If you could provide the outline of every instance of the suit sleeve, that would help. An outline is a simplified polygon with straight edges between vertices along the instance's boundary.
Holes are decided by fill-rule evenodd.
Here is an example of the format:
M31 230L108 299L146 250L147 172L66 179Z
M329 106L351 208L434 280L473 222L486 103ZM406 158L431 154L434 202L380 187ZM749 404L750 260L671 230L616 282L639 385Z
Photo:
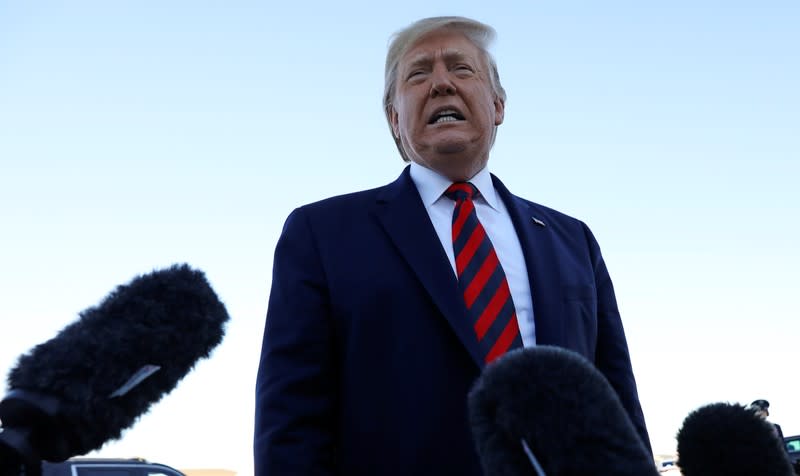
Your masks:
M606 377L616 391L634 426L647 449L652 452L650 441L638 395L636 383L632 368L628 346L616 300L612 282L598 244L588 227L583 226L590 246L590 254L593 264L598 304L597 314L598 332L595 360L598 368Z
M784 442L784 438L785 438L780 425L775 423L773 423L777 435L780 441L784 448L786 450L786 446Z
M254 476L332 474L334 454L334 414L335 384L333 376L333 350L328 293L322 265L312 230L303 208L295 210L288 218L276 247L273 268L273 275L260 360L256 382L254 446Z

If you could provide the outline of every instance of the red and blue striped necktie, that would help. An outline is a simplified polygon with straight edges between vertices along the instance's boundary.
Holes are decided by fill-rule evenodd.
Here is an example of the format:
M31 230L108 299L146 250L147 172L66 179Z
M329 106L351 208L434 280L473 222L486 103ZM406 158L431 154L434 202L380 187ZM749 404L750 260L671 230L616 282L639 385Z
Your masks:
M514 305L506 277L492 244L477 216L473 200L479 193L475 186L467 182L458 182L451 185L445 192L445 196L455 201L455 205L452 222L452 239L459 285L462 291L465 302L485 363L489 363L510 349L522 346Z

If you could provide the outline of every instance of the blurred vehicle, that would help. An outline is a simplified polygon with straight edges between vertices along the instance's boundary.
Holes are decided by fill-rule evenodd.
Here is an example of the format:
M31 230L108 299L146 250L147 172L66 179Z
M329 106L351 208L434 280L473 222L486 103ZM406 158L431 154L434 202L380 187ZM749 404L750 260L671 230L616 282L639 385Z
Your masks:
M666 476L680 476L681 473L676 461L673 459L667 459L662 461L658 467L659 474L662 474Z
M784 443L787 451L793 463L800 460L800 435L796 435L792 436L784 437Z
M133 458L129 459L121 458L72 458L63 462L57 463L44 462L42 466L42 476L186 476L178 470L163 464L150 462L140 458Z
M784 442L787 452L792 463L796 474L800 475L800 435L796 435L792 436L784 437Z

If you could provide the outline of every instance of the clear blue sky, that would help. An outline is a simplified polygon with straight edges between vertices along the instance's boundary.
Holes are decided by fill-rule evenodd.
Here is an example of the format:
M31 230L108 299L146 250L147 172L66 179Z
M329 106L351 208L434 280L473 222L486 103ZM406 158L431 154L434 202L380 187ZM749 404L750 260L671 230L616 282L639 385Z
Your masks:
M499 35L494 50L509 98L490 166L513 192L585 220L599 240L615 284L655 451L673 451L675 433L688 411L711 401L771 400L773 417L788 434L800 433L796 375L800 277L800 3L792 0L635 2L441 1L378 2L124 1L25 2L0 0L0 320L0 371L11 368L20 353L49 338L115 287L137 275L181 261L203 270L233 317L224 343L121 439L99 452L109 456L141 456L180 467L224 467L251 475L253 388L270 282L273 248L286 215L296 206L331 195L390 182L403 169L382 114L383 62L389 34L420 17L447 14L467 15L495 26Z

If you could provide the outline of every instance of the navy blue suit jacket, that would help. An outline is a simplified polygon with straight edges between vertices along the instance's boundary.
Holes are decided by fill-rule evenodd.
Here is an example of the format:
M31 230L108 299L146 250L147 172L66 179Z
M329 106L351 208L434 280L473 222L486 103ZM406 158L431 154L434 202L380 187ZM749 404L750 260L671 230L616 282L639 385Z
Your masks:
M468 422L466 396L484 365L451 267L407 168L396 181L384 187L336 197L298 208L288 217L275 251L273 278L256 389L256 413L254 445L256 476L328 474L355 475L481 475L481 471ZM585 223L513 195L493 176L494 184L510 213L524 253L531 284L537 343L568 347L593 361L614 387L648 448L649 443L612 284L597 243Z

